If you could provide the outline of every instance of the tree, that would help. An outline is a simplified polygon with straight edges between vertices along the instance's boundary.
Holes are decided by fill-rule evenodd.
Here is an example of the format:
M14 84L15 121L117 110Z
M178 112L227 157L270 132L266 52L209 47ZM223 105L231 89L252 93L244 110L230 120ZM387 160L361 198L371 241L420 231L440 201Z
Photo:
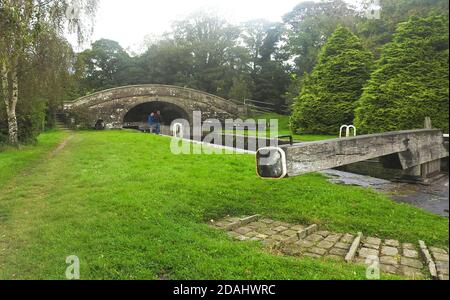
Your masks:
M362 132L371 133L398 130L407 130L417 128L423 128L424 117L431 117L435 127L448 131L449 89L449 73L448 64L449 56L448 37L449 33L448 22L448 16L432 16L427 18L413 17L407 22L399 24L393 40L383 48L381 57L378 62L377 66L365 88L364 93L358 103L355 122Z
M448 16L449 0L383 0L380 2L381 8L380 19L373 19L361 18L356 25L358 34L363 39L365 46L373 51L378 59L379 59L381 47L392 40L392 37L395 32L396 28L399 23L407 21L411 16L426 17L431 14L442 13L446 12ZM360 0L366 3L371 0Z
M282 24L269 22L265 20L258 19L245 23L242 30L242 39L250 56L250 72L254 88L253 87L252 99L268 103L271 109L276 108L280 113L285 103L284 95L289 85L290 79L283 61L279 54L279 46L284 30Z
M151 83L186 86L188 84L192 71L192 58L190 50L180 45L175 41L167 36L166 38L151 44L146 52L137 59L142 67L143 69L143 78L147 83Z
M231 53L238 45L239 29L229 24L223 19L211 13L203 12L191 15L189 18L175 23L173 34L176 44L185 49L189 50L192 61L192 72L189 80L188 85L194 88L221 96L226 97L228 92L229 86L232 84L231 79L225 76L231 67L229 59Z
M85 33L83 23L84 18L81 18L81 14L70 14L74 12L80 12L87 16L92 16L95 11L97 0L88 0L81 2L77 2L79 7L70 7L68 2L61 0L50 0L46 1L28 0L17 1L15 0L1 0L0 5L0 65L1 97L4 103L7 118L9 141L12 144L18 144L18 127L16 109L20 91L19 78L22 72L26 72L22 65L27 55L35 49L37 45L41 42L41 38L46 29L49 28L57 33L61 33L62 28L68 27L70 31L78 33L79 40L81 41Z
M130 76L130 71L132 67L133 63L127 52L122 48L118 42L106 39L102 39L93 43L90 50L89 48L78 55L77 70L81 86L84 94L127 84Z
M361 40L345 27L339 26L321 50L317 64L310 76L304 78L300 95L296 100L291 121L294 131L301 133L330 134L335 134L341 125L353 123L355 105L362 92L362 87L369 77L372 63L372 54L363 48Z
M302 76L306 73L310 73L315 66L320 49L335 30L339 24L345 25L346 27L353 28L356 24L358 13L355 9L343 0L328 0L319 2L311 1L306 1L299 4L282 18L288 29L286 33L284 50L285 54L285 60L292 59L295 63L297 76Z
M236 76L232 79L233 83L230 89L229 96L230 99L238 100L243 102L246 99L248 99L252 97L252 92L253 88L252 83L250 76L243 74Z

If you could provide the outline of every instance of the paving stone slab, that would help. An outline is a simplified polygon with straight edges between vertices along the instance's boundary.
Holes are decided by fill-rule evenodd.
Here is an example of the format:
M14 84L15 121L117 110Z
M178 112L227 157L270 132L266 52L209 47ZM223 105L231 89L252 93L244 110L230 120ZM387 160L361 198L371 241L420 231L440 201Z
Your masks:
M274 221L271 225L273 227L275 227L282 226L283 222L278 221Z
M414 244L408 243L403 243L402 245L403 249L407 249L414 250L416 249L416 246Z
M305 229L305 227L301 225L295 225L290 227L291 230L300 231L304 229Z
M321 255L315 254L316 253L312 253L306 252L308 253L304 253L304 256L314 258L321 258Z
M333 234L335 235L330 235L325 238L326 241L332 242L336 243L337 242L341 239L342 235L338 234Z
M441 248L431 247L429 247L430 251L433 253L447 254L447 251Z
M400 246L400 242L397 240L392 240L388 239L384 241L384 245L392 247L398 247Z
M381 239L373 237L367 237L364 242L365 243L375 245L380 245L381 243Z
M394 266L398 266L399 264L398 259L396 257L388 256L382 256L380 259L381 264L389 265Z
M276 241L279 241L280 242L286 239L286 237L281 235L272 235L271 238L272 239Z
M317 232L318 230L318 225L316 224L312 224L314 225L311 225L306 228L305 227L306 235L311 235Z
M396 248L395 247L383 246L381 250L381 254L387 256L395 256L399 254L399 250Z
M245 236L241 235L239 235L235 237L237 240L241 241L245 241L249 240L249 238Z
M349 250L351 246L351 244L347 243L339 242L335 244L335 247L341 249L345 250Z
M339 257L344 258L347 253L347 251L342 249L336 248L334 248L329 251L329 254L334 255L341 256Z
M258 238L264 240L268 238L270 236L263 234L259 234L255 236Z
M436 253L433 253L433 255L436 261L442 261L447 262L449 261L449 257L448 254L444 254L438 253L434 252Z
M277 234L278 233L267 228L260 228L255 230L258 231L256 232L270 236L273 235Z
M270 248L273 247L279 246L280 244L280 242L272 239L270 238L267 239L263 241L263 245Z
M322 248L314 247L312 247L308 249L309 254L310 253L313 253L321 256L325 255L327 252L328 251Z
M417 258L415 259L419 258L419 254L418 251L409 249L403 249L403 256L407 257L408 258Z
M378 250L380 249L380 245L379 245L364 243L363 246L364 248L375 249L373 250Z
M248 227L239 227L241 228L237 228L236 230L233 230L239 234L244 235L246 235L248 233L253 231L253 229Z
M443 274L448 275L449 273L449 263L447 262L436 262L436 267L439 274Z
M320 231L316 232L316 234L320 235L325 238L326 237L331 234L329 233L331 232L325 231Z
M334 245L334 243L333 242L329 242L329 241L324 240L320 242L319 242L316 246L320 248L327 249L327 250L332 248Z
M234 217L228 217L230 218L226 218L225 220L230 223L239 222L240 220L240 218Z
M303 240L301 240L295 243L295 244L301 247L302 248L309 248L314 246L315 244L314 242Z
M274 231L278 232L282 232L288 230L288 227L280 226L276 227L272 227L271 229Z
M283 250L282 250L284 254L292 256L302 256L303 254L300 248L292 245L285 247L284 246Z
M380 270L383 272L391 274L398 274L399 272L399 268L396 266L392 265L380 264Z
M235 237L239 236L239 234L235 232L231 231L232 232L227 232L227 235L233 238L237 238Z
M365 258L359 257L357 258L356 258L354 262L356 262L354 263L360 265L364 266L367 266L367 263Z
M401 257L401 265L404 266L410 267L418 269L422 269L424 267L422 262L420 260L416 259L409 258L403 257Z
M350 234L346 234L341 238L341 242L345 243L349 243L350 244L354 241L355 237L355 236Z
M406 266L401 266L400 269L400 273L404 275L405 276L415 279L419 279L424 277L420 269L413 268Z
M439 275L439 280L446 281L450 280L449 279L449 276L447 275Z
M216 227L222 228L226 227L230 222L221 221L213 223L213 225L218 226Z
M271 224L275 221L270 219L264 218L259 221L265 224Z
M288 237L292 237L297 235L297 232L293 230L289 229L287 230L286 230L282 232L281 233L281 234L286 236Z
M366 248L361 248L359 251L359 256L363 258L366 258L370 256L378 256L379 252L377 250Z
M247 237L252 238L256 237L259 233L258 233L254 231L250 231L252 232L248 232L248 233L244 235Z
M248 227L257 228L268 228L268 225L260 221L256 222L253 222L247 225Z
M286 238L287 239L283 240L283 243L288 244L293 244L299 241L298 237L296 235L292 236L287 236L283 234Z
M315 234L313 234L309 236L304 240L306 240L314 242L319 242L319 241L323 240L323 237L319 235Z

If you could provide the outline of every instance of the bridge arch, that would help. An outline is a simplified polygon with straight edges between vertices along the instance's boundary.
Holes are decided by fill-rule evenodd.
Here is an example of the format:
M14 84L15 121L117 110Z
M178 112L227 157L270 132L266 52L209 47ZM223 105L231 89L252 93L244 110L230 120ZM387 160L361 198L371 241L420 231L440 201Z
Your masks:
M176 104L162 100L157 101L148 101L141 103L137 104L133 107L127 111L123 111L125 112L123 119L125 126L128 124L146 123L149 115L153 112L161 111L162 120L162 125L170 126L174 120L179 119L184 119L189 120L190 116L188 112L183 108Z
M187 88L167 85L147 84L149 85L139 85L119 87L102 91L77 99L72 102L66 102L64 106L65 111L72 116L76 123L84 122L89 126L94 126L98 120L102 120L108 128L123 128L126 122L137 120L142 122L142 114L152 112L147 110L154 108L162 111L166 109L169 119L176 115L187 119L192 123L193 111L201 111L204 119L214 118L221 120L240 117L246 115L247 111L245 107L211 94Z

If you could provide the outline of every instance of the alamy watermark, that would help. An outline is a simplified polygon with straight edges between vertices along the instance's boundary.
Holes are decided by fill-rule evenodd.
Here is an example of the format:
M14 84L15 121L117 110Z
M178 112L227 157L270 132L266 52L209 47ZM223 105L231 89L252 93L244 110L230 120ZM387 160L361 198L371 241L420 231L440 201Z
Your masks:
M365 262L367 266L366 273L366 278L369 280L379 280L381 279L380 270L380 260L378 256L368 256Z
M68 264L68 266L65 273L66 279L71 280L79 280L80 278L80 260L77 256L73 255L66 257L66 264Z
M366 0L364 4L365 7L364 12L366 18L372 20L377 20L381 19L381 10L382 12L381 0Z
M65 14L67 19L73 21L80 20L81 16L81 0L66 0L66 7Z
M228 119L223 122L217 119L208 119L203 122L202 112L196 110L193 114L193 124L184 119L178 119L173 121L170 127L170 131L172 135L171 148L171 152L176 155L185 154L191 154L195 155L208 154L239 154L251 152L255 152L261 148L277 148L279 143L278 119L269 120L263 119L258 120L252 119L243 120L239 119Z

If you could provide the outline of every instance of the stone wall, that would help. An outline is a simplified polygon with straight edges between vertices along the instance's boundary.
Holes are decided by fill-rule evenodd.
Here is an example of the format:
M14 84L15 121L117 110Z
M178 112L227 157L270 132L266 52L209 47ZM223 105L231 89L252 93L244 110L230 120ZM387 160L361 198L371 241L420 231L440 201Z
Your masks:
M99 120L103 120L108 128L121 128L123 124L123 119L129 110L141 104L150 102L169 103L177 106L184 110L189 117L191 123L192 121L193 111L202 111L204 120L211 118L222 120L248 115L245 107L237 105L232 102L216 96L203 92L181 87L161 85L140 85L138 86L129 86L116 88L95 93L78 99L72 102L65 103L65 111L72 116L76 123L88 122L91 127Z

